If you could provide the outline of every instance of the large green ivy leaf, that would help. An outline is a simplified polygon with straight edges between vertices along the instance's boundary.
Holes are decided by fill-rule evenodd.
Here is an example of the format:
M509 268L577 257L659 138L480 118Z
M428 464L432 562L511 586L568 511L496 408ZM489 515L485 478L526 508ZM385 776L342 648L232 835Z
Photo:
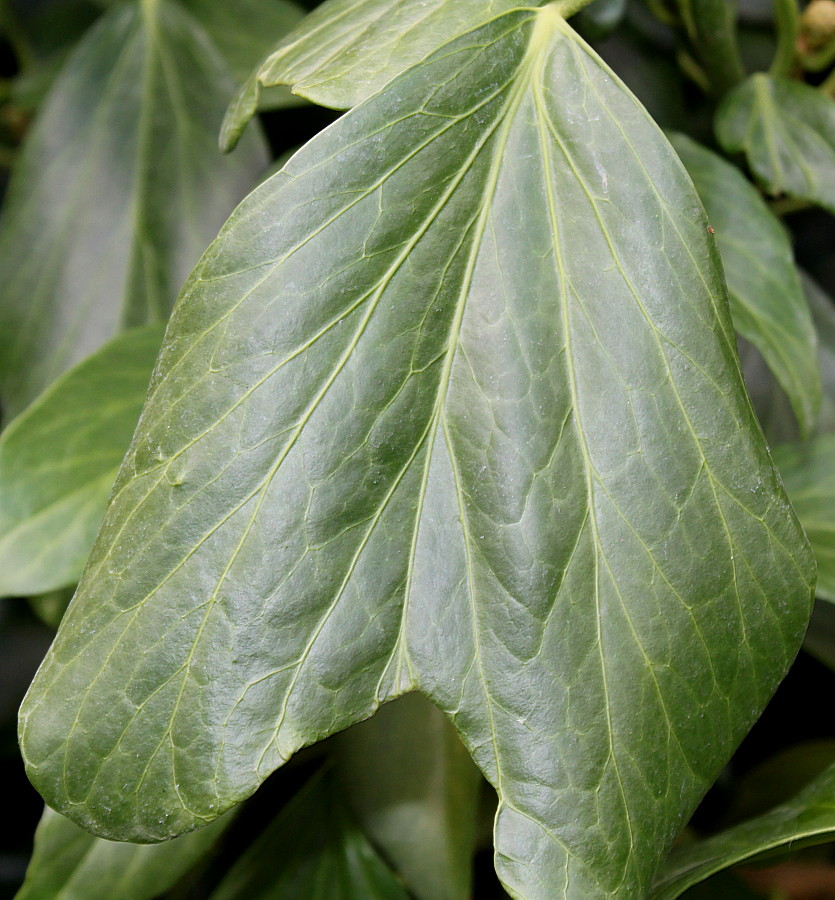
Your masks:
M75 584L80 577L102 519L116 474L135 430L165 326L155 323L121 334L57 380L0 435L0 596L36 594Z
M817 337L787 234L755 189L737 168L684 135L675 135L670 139L694 181L715 232L727 280L734 323L738 331L759 349L791 401L802 433L807 436L813 428L821 402L821 379L817 356Z
M368 716L384 701L417 687L447 713L500 797L495 830L497 870L513 896L531 898L639 898L671 842L775 688L798 648L809 615L813 560L774 471L743 388L719 262L698 198L673 149L630 93L550 7L509 13L446 46L316 137L238 209L196 270L175 310L143 417L76 598L21 710L22 746L30 775L49 802L87 827L113 837L158 840L204 823L245 796L298 749Z
M122 327L165 318L185 278L230 211L267 163L262 141L256 133L232 157L224 158L215 147L217 130L233 86L222 60L187 14L166 0L149 0L145 3L120 5L107 13L75 50L55 84L28 139L6 198L0 230L0 271L5 272L0 292L0 386L7 416L16 414L61 372L93 351Z
M427 0L417 4L410 0L326 0L285 37L255 70L230 108L223 123L221 146L227 150L233 148L258 107L260 93L263 87L291 86L294 93L327 107L348 109L368 98L395 76L418 62L445 42L502 12L513 8L538 5L542 0Z
M362 828L397 869L415 900L468 900L472 895L472 874L481 778L467 751L442 713L420 694L411 693L383 707L372 718L347 730L335 740L336 769L341 790Z
M717 872L746 861L766 852L823 842L830 839L835 830L835 766L831 766L813 781L792 800L759 817L750 820L695 844L683 845L671 854L651 895L651 900L674 900L690 887L706 879Z
M802 443L780 446L774 449L774 457L794 507L807 534L816 557L818 570L817 595L835 603L835 435L827 434Z
M730 152L744 152L755 175L771 194L789 196L813 202L835 213L835 100L808 85L759 73L742 83L728 94L717 112L716 125L717 136L724 149Z
M14 900L152 900L177 882L209 849L231 822L231 813L204 829L159 845L140 845L112 842L95 837L60 815L47 808L36 831L34 851L27 871L26 880Z
M289 900L294 897L309 900L409 900L406 891L378 855L342 804L331 778L318 776L301 791L236 863L212 895L210 900Z

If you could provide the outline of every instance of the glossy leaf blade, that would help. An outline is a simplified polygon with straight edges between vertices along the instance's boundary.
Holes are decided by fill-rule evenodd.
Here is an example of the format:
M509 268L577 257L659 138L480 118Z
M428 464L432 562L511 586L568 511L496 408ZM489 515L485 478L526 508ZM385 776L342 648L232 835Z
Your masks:
M835 101L811 86L759 73L742 83L727 95L717 113L716 134L724 149L730 152L744 152L752 170L767 190L774 195L783 194L817 204L835 213Z
M37 594L76 584L80 577L104 515L113 482L136 427L164 330L163 324L151 324L120 335L64 375L19 416L0 435L0 596Z
M22 711L22 745L31 778L52 804L89 827L112 836L157 839L195 827L245 796L298 749L370 715L382 703L416 686L448 714L501 799L495 834L498 872L513 895L528 898L642 897L669 845L775 688L798 648L809 614L814 562L774 472L742 386L721 273L698 197L671 147L634 98L552 9L511 12L446 46L315 138L237 210L192 277L174 313L141 424L71 612L30 691ZM142 796L160 801L151 816Z
M790 498L809 539L817 561L818 574L817 595L835 603L835 435L830 434L817 437L809 441L792 445L783 445L774 449L773 454Z
M376 852L340 800L332 778L317 776L296 796L238 861L211 896L210 900L288 900L293 897L308 900L407 900L410 896Z
M416 4L410 0L326 0L285 37L254 71L228 111L223 126L220 146L228 150L235 146L247 124L256 112L262 87L291 86L293 92L320 105L337 109L349 109L375 93L394 77L418 62L452 38L509 9L539 5L543 0L430 0Z
M759 349L790 399L802 433L807 436L814 427L822 393L816 333L797 269L788 235L756 191L738 169L684 135L674 135L672 143L694 181L715 233L727 280L733 318L736 329Z
M409 694L381 708L371 719L358 724L337 737L334 752L339 789L366 835L378 846L402 878L415 900L468 900L472 895L473 861L482 777L444 715L420 694Z
M216 133L234 87L223 62L200 30L178 5L161 2L119 5L107 13L75 50L57 80L26 143L7 194L0 231L0 268L5 274L0 293L0 387L6 416L17 414L59 374L83 358L124 327L165 319L186 277L235 204L255 182L267 161L261 138L254 132L237 154L225 159L216 148Z
M26 880L14 900L153 900L176 883L209 849L231 822L231 813L205 829L159 845L138 845L112 842L95 837L47 807L36 832L34 852L27 871Z
M768 851L826 841L835 831L835 766L832 766L813 781L791 801L776 808L770 812L720 833L694 845L684 846L672 853L651 896L651 900L674 900L692 886L725 869L746 861Z

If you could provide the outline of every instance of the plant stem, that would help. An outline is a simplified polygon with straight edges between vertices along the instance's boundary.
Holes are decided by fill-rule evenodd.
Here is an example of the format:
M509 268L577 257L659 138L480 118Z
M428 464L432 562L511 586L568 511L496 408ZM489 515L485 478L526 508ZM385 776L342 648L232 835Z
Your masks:
M550 6L554 8L557 13L563 18L569 18L591 3L593 0L553 0Z
M677 0L677 5L693 48L710 82L712 95L721 96L745 78L745 71L738 48L736 30L736 14L733 4L725 0Z
M712 93L712 86L706 74L702 68L689 52L682 48L678 52L676 57L680 68L686 77L690 78L706 95Z
M769 206L774 214L781 217L787 215L807 210L814 207L815 204L808 201L786 197L769 201Z
M832 65L835 60L835 41L833 41L818 50L800 54L800 61L803 67L806 71L817 72L821 71Z
M662 23L671 27L675 27L678 23L678 19L664 4L663 0L646 0L651 13Z
M793 74L797 57L797 39L799 31L799 10L797 0L775 0L774 5L778 44L770 70L770 74L777 77L789 77Z

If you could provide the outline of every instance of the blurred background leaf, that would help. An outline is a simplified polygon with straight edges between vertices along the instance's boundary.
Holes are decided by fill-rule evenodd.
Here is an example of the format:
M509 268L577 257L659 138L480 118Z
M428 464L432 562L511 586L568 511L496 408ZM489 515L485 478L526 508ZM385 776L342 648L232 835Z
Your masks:
M162 322L136 328L116 337L59 378L0 434L0 596L28 596L71 586L78 581L102 519L115 477L138 421L164 330Z
M293 897L308 900L409 900L405 888L381 859L346 809L330 773L315 775L235 864L209 900L288 900Z
M475 844L481 775L446 717L420 694L409 694L384 706L370 719L337 736L334 742L337 782L361 827L401 875L416 900L464 900L471 896L473 859Z
M672 143L688 170L708 213L726 275L734 324L738 332L757 347L791 401L802 435L809 435L815 426L821 402L821 378L817 355L817 335L793 256L788 234L756 190L737 168L685 135L677 134L671 137Z
M174 885L208 850L231 822L235 812L230 813L201 830L159 845L137 845L113 842L94 837L47 807L37 829L33 856L23 885L15 900L151 900Z
M237 153L226 158L217 153L216 133L234 84L221 59L186 12L166 0L154 4L115 6L97 24L72 54L45 101L16 166L0 221L0 268L9 274L0 288L0 377L6 417L20 412L61 372L90 353L122 328L166 319L183 281L228 214L268 164L262 138L253 130Z
M835 101L809 85L758 73L735 88L723 101L716 118L716 133L721 146L730 153L744 153L751 168L762 185L773 196L785 196L815 203L835 213Z

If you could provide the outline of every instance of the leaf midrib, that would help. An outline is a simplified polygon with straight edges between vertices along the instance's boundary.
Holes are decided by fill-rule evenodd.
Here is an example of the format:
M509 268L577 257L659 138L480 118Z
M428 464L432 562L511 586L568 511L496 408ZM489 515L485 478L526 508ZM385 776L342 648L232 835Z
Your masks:
M479 252L499 178L502 160L515 114L532 76L536 53L537 30L543 19L540 15L536 20L524 61L516 75L503 110L496 116L496 121L470 155L438 207L437 214L446 205L483 149L496 133L497 138L465 270L451 327L435 402L427 428L397 482L403 477L425 441L429 446L419 495L408 572L413 573L417 540L438 428L442 427L454 475L461 525L465 532L464 541L467 557L468 590L471 600L475 642L478 647L478 627L466 513L460 486L460 479L445 409L453 367L459 345L461 329ZM410 668L406 639L406 626L412 583L410 577L406 582L401 618L401 631L394 649L398 656L405 655L406 665ZM490 697L482 665L480 652L476 649L477 664L490 716L490 726L499 781L501 776ZM311 640L285 696L281 716L274 733L276 740L283 723L289 700L304 663L314 644ZM322 622L322 627L339 600L359 558L358 551L338 595ZM404 252L403 262L437 216L436 213ZM402 674L399 662L393 675L399 684ZM376 515L371 529L380 519ZM392 489L385 502L394 494Z
M600 540L595 509L593 469L588 447L588 443L579 413L579 393L577 387L572 341L572 330L568 312L568 291L570 284L562 252L561 235L554 185L553 164L547 131L553 140L557 137L550 123L541 83L536 85L534 93L540 149L544 170L546 194L553 238L553 256L559 275L560 311L565 349L566 372L570 391L572 416L583 462L587 513L583 520L582 529L589 523L595 548L594 561L595 644L598 651L608 747L608 757L613 766L623 809L629 809L615 746L614 729L611 713L610 690L603 641L600 593ZM634 850L635 840L631 820L625 816L629 838L629 849L624 859L618 887L624 883ZM568 161L567 149L560 145ZM576 178L573 162L569 161ZM578 533L577 543L582 538Z

